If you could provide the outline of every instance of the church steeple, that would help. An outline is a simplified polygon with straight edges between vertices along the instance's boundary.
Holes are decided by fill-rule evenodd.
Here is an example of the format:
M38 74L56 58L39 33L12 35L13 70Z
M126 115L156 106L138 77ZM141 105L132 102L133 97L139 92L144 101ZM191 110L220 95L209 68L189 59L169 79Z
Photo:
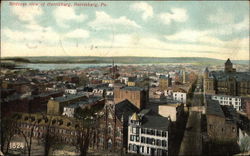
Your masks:
M234 68L233 70L233 65L229 58L228 58L226 62L225 63L225 72L232 72L236 70Z

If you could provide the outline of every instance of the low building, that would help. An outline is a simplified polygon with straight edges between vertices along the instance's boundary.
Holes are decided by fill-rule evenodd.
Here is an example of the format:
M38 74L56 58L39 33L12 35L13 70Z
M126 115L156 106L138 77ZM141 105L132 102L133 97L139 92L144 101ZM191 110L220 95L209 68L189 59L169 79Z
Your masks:
M238 133L237 130L237 121L236 112L232 107L226 106L221 106L218 101L214 100L207 99L206 102L206 107L207 129L207 133L210 140L222 142L236 142Z
M186 104L187 96L187 92L186 91L182 89L179 89L173 92L173 99L180 102L184 104Z
M128 135L128 153L132 153L144 155L159 155L163 156L168 155L168 141L170 122L167 118L161 116L148 109L144 109L139 114L135 113L129 118Z
M60 97L52 98L48 101L47 108L47 113L50 114L57 115L61 115L63 113L63 109L65 106L69 106L71 104L81 101L85 100L87 97L83 94L77 94L75 95L64 95Z
M210 98L212 98L212 100L216 100L219 101L220 105L232 106L238 111L242 111L241 97L237 96L220 95L219 95L214 95Z
M65 93L70 94L77 94L78 90L77 92L77 89L65 89Z

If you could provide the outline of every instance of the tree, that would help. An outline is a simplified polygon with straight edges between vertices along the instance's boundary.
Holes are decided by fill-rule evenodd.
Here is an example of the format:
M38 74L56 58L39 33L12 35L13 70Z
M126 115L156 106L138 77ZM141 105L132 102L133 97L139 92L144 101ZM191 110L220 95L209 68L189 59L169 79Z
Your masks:
M28 122L27 126L29 129L29 130L26 134L24 130L19 127L18 128L20 134L24 137L25 141L28 154L28 156L31 156L31 151L33 142L32 139L33 139L35 126L37 126L37 120L36 122L35 117L32 117L30 113L28 117L25 117Z
M80 156L86 156L90 144L90 140L92 136L97 128L98 117L97 112L104 107L102 106L104 105L95 105L97 106L93 106L90 108L87 107L83 109L79 107L76 111L75 116L75 117L78 121L78 123L80 124L76 125L77 137L76 135L77 144L77 148L78 148L80 152Z
M57 137L56 133L51 131L52 129L51 124L52 126L52 119L53 121L52 117L47 117L46 115L42 114L43 118L42 116L42 119L48 122L47 123L45 126L45 132L43 136L42 140L44 147L44 156L49 156L49 153L52 147L54 147L54 145L58 143L57 138Z
M1 151L6 154L8 153L9 149L9 147L11 140L15 134L16 132L16 127L12 119L10 118L4 118L3 120L2 118L1 125ZM5 148L6 146L6 150Z

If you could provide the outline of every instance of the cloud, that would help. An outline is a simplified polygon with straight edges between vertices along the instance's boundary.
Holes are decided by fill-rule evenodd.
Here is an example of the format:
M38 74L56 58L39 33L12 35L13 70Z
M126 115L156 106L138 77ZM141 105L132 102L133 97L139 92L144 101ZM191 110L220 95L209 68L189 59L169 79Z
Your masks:
M136 22L129 19L125 16L124 16L117 18L113 18L109 15L106 13L102 11L96 11L96 19L88 24L90 25L88 26L94 27L96 29L109 29L114 25L124 26L127 27L140 28L140 27Z
M208 19L211 23L220 24L228 24L233 23L234 19L234 17L231 13L227 12L223 11L225 10L219 9L216 13L209 16L208 15Z
M183 31L182 31L172 35L169 35L165 36L166 39L170 41L180 41L190 43L201 44L206 45L206 44L217 47L221 47L234 48L243 49L247 50L249 47L248 42L249 44L249 38L246 38L236 39L225 41L219 39L211 35L214 35L214 31L208 31L210 30L205 31L189 30L185 30Z
M68 27L67 22L72 21L81 22L87 19L87 16L83 14L81 14L77 15L74 9L69 7L57 7L53 12L54 17L56 21L58 24L59 25L63 27Z
M9 39L13 41L28 42L54 42L58 41L59 37L59 35L50 28L46 28L41 30L36 30L24 32L15 30L12 30L8 28L6 28L1 30L3 34L4 35Z
M130 8L135 11L140 12L142 12L142 18L143 20L147 20L149 18L153 17L153 10L152 6L145 2L136 2L138 3L134 3L133 6L132 4Z
M43 13L43 11L41 7L35 6L12 6L11 8L11 12L18 17L19 20L22 21L33 23L34 22L36 17L42 15Z
M185 22L188 18L187 12L186 9L178 8L172 8L170 14L169 12L165 13L160 13L158 16L159 19L162 23L167 25L171 23L172 22Z
M88 38L89 36L89 32L85 30L81 29L76 29L76 30L66 33L65 37L70 38Z

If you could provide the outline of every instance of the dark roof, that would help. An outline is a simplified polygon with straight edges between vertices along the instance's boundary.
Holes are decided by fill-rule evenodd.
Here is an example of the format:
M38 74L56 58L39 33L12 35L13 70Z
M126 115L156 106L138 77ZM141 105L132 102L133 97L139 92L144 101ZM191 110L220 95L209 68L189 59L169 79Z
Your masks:
M223 111L219 103L219 101L215 100L207 99L207 107L206 114L209 115L215 115L221 117L223 117L224 119L225 116Z
M67 95L59 97L54 98L54 102L55 101L61 102L68 101L81 97L86 96L82 94L77 94L75 95L71 94L67 94Z
M129 81L131 82L132 80L133 82L136 81L137 78L135 77L129 77L128 80Z
M224 81L229 79L232 78L239 82L242 81L250 81L250 72L233 72L227 73L220 71L212 71L211 73L216 80L220 81Z
M168 130L170 124L170 120L169 119L158 114L154 112L149 109L144 109L138 114L142 115L142 122L141 127L155 129L160 130L164 130L164 131Z
M121 119L123 115L123 118L125 122L127 121L129 116L133 114L134 112L138 112L139 110L138 108L129 101L127 99L125 100L124 100L116 104L115 105L115 113L119 120L121 120Z
M226 62L224 63L227 64L232 64L232 63L229 58L228 58Z
M238 121L239 117L237 114L236 110L231 106L221 106L225 116L227 120L233 121L234 122Z
M160 75L160 77L158 78L163 79L167 79L170 78L165 75Z
M205 72L209 72L208 67L206 67L204 71Z
M125 87L121 88L124 90L137 91L143 91L144 89L140 87L130 86Z

